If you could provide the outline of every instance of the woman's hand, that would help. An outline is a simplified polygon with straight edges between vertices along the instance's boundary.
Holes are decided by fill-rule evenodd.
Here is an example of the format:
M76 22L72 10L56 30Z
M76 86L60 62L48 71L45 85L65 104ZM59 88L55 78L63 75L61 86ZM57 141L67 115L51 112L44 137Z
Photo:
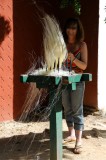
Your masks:
M68 54L68 60L69 60L73 61L75 58L75 57L70 51Z

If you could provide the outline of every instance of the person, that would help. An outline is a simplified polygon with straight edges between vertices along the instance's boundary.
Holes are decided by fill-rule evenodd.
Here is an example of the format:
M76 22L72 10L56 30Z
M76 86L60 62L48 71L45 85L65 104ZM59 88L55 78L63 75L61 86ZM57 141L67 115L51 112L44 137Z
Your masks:
M66 143L70 141L75 141L75 146L73 150L75 154L77 154L81 153L82 149L82 132L84 128L83 108L83 100L85 87L85 83L82 81L77 83L76 84L76 90L72 90L70 84L66 85L67 86L62 92L62 103L64 108L65 116L69 132L69 136L68 137L64 139L64 143ZM80 18L69 18L66 22L64 32L64 37L66 44L68 52L68 56L66 61L64 62L64 66L68 69L70 69L70 65L71 66L75 73L80 74L78 73L83 73L83 72L87 67L88 56L87 45L84 41L84 30L81 21L78 19Z

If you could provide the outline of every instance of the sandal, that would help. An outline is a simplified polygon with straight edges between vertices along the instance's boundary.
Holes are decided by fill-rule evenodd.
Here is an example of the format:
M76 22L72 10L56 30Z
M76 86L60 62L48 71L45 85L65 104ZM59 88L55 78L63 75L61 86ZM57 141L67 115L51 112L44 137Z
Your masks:
M82 151L82 145L75 145L75 147L73 151L75 154L80 154Z
M73 137L73 138L69 136L68 137L64 139L63 144L65 144L69 142L75 142L76 140L77 139Z

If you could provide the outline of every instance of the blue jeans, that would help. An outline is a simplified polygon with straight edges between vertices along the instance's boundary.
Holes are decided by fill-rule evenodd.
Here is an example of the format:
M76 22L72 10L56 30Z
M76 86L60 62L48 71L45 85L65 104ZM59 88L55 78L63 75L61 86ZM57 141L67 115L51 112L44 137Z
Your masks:
M83 110L83 101L85 86L85 82L78 82L76 85L76 90L72 90L72 88L71 84L67 85L65 89L62 92L62 103L64 108L65 116L67 124L68 127L72 127L73 126L75 130L82 130L84 129L84 125Z

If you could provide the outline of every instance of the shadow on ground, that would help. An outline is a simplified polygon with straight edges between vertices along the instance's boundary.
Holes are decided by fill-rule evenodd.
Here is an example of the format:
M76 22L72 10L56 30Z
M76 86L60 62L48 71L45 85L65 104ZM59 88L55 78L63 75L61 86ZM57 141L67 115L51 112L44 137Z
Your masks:
M43 133L39 133L33 134L35 133L30 133L27 135L22 135L14 136L10 138L8 138L0 139L0 160L49 160L50 158L50 139L49 141L50 130L46 129ZM87 130L83 131L83 138L86 138L85 135L88 136L92 136L90 137L96 138L99 136L99 137L106 138L106 130L98 130L95 128L91 130ZM64 147L63 145L63 155L66 151L68 152L69 150L70 156L73 155L73 147L65 145ZM68 134L68 132L63 132L63 137L66 137ZM99 135L98 134L99 132Z
M49 160L49 150L50 152L49 143L49 136L45 134L45 132L41 133L33 134L35 133L30 133L27 135L22 135L14 136L10 138L8 138L0 139L0 160Z

